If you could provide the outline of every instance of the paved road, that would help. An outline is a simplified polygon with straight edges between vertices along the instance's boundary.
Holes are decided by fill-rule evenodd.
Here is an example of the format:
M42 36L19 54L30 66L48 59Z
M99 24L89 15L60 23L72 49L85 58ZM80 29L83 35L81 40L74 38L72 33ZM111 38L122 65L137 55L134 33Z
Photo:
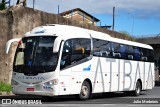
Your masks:
M106 94L105 95L99 94L94 94L92 98L86 101L80 101L74 96L64 96L56 97L48 99L43 99L42 97L36 96L14 96L16 95L8 96L0 96L0 103L2 103L2 99L3 101L3 103L5 103L7 98L8 103L11 101L13 101L10 103L16 103L14 104L4 104L0 104L0 106L6 107L10 106L15 107L23 107L21 106L30 107L30 106L37 107L49 107L53 106L60 107L97 107L97 106L102 107L107 107L105 106L114 107L126 107L131 106L129 107L136 106L155 107L159 107L160 105L160 87L154 87L153 90L147 91L143 91L140 96L136 97L123 93L116 93L111 96L112 95ZM23 103L29 103L27 102L34 103L40 103L40 100L42 104L23 104ZM22 103L21 105L17 103ZM21 102L18 102L19 101Z

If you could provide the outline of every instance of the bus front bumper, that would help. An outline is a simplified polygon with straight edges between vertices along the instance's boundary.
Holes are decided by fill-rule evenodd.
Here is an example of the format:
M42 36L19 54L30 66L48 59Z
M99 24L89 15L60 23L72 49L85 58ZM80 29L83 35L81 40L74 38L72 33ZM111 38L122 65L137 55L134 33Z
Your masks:
M36 86L24 86L14 85L16 86L12 85L12 92L13 94L22 95L26 95L24 94L29 95L27 94L31 95L35 95L46 96L57 96L59 92L54 89L56 89L54 86L54 88L47 86L40 86L42 85Z

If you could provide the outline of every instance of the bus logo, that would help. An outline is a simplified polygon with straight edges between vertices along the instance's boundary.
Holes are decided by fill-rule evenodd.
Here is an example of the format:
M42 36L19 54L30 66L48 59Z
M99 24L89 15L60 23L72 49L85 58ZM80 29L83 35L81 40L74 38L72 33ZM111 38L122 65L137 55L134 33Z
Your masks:
M91 66L90 64L87 68L83 68L83 71L90 71L91 67Z

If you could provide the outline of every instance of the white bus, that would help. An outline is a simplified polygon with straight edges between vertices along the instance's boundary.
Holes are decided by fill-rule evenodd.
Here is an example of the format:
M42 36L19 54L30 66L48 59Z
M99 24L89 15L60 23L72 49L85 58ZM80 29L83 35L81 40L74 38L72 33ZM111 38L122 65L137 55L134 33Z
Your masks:
M25 34L23 38L13 39L8 41L6 47L6 53L8 53L10 46L12 42L19 41L17 49L15 54L13 66L12 83L12 91L14 94L21 95L27 94L31 95L50 96L68 95L77 94L81 100L89 99L92 93L119 92L130 92L136 96L140 95L141 90L145 90L152 89L154 86L155 75L154 70L153 49L151 46L143 44L125 40L114 38L104 33L99 32L71 26L65 25L50 24L45 26L40 26Z

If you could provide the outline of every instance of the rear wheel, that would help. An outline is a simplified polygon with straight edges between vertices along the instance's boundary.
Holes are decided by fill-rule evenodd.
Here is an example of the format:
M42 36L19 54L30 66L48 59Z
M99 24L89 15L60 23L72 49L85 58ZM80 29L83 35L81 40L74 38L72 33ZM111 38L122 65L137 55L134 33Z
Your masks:
M81 87L81 90L79 95L79 99L82 100L86 100L90 98L91 94L91 88L88 82L86 81L84 81Z
M135 96L139 96L141 92L141 86L142 88L140 81L137 81L135 90L131 93Z

